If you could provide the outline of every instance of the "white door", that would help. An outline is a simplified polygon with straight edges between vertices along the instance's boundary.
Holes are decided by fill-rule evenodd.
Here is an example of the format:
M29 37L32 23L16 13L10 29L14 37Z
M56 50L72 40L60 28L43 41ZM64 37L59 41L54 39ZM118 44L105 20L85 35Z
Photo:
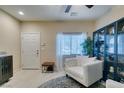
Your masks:
M22 59L21 57L22 64L22 68L25 69L40 69L40 32L22 32L21 35L21 55Z

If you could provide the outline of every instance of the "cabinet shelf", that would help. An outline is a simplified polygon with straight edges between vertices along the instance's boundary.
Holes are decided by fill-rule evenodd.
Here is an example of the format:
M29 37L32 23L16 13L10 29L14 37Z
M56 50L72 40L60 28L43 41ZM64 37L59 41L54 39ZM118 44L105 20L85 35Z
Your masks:
M108 75L109 80L110 79L114 79L114 74L115 76L114 72L109 72Z
M117 34L124 34L124 31L118 31Z

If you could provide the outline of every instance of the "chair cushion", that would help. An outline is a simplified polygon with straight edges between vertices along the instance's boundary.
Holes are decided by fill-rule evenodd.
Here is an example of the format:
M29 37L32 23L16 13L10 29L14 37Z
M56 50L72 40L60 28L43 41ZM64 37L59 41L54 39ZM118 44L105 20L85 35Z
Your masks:
M77 57L77 61L80 66L82 66L86 63L87 63L89 59L88 56L77 56L76 59Z
M83 68L81 66L77 66L75 67L70 67L66 69L68 72L77 77L83 78L83 74L84 76L83 72Z
M75 58L66 58L64 64L66 68L76 66L78 66L77 59Z
M93 62L97 60L96 57L91 57L90 59L89 57L89 62Z

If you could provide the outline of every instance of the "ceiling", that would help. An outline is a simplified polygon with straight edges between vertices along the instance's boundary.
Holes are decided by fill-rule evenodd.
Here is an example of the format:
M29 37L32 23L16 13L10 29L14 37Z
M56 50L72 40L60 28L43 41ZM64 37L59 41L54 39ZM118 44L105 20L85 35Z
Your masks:
M58 21L79 20L95 20L102 16L108 12L110 11L113 6L109 5L96 5L94 6L90 9L89 9L84 5L73 5L68 13L66 13L64 12L67 6L65 5L0 5L0 8L13 16L20 20L25 21ZM21 15L17 12L22 11L24 12L24 15Z

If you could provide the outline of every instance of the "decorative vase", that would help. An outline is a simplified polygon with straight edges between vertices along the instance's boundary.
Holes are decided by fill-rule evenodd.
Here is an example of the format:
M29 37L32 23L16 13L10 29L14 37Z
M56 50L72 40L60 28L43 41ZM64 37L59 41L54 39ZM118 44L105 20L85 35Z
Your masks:
M114 67L111 66L110 68L110 72L112 72L113 74L114 70Z

